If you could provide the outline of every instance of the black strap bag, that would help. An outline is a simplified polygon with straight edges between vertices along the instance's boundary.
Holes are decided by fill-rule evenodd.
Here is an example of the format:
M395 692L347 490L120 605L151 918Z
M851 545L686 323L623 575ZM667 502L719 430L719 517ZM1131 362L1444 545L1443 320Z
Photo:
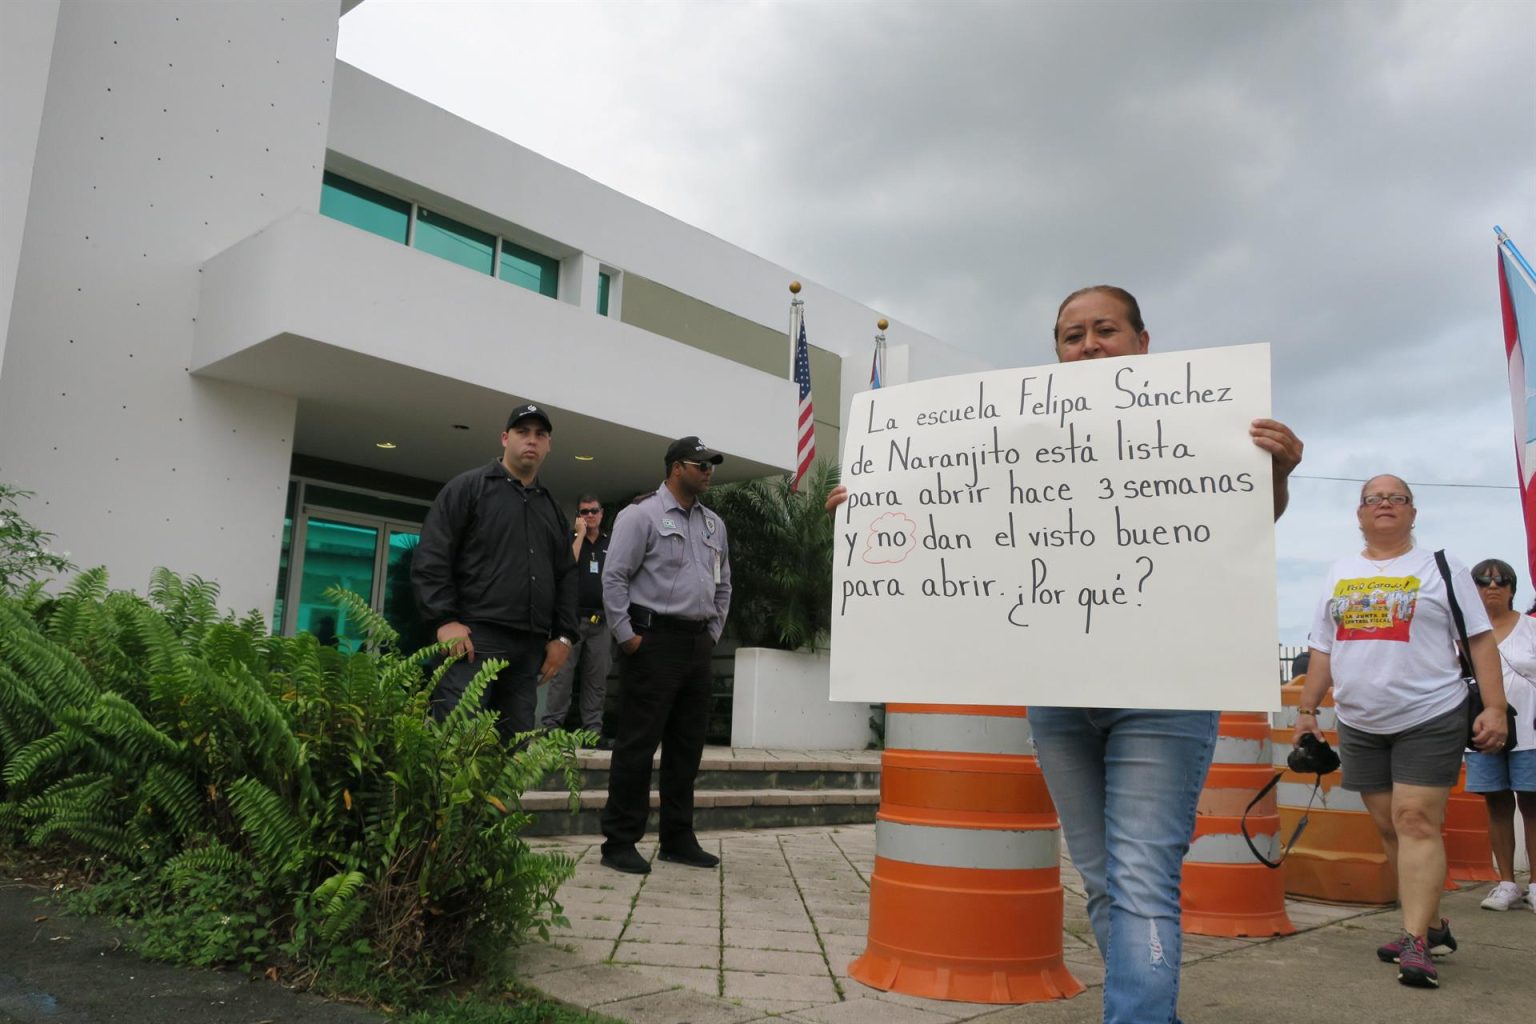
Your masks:
M1463 680L1468 690L1466 747L1474 749L1473 736L1476 720L1486 709L1469 655L1469 643L1463 615L1456 598L1445 553L1442 549L1435 552L1435 559L1447 592L1447 599L1457 629L1458 649ZM1517 711L1505 699L1508 730L1505 743L1498 752L1509 752L1516 744Z

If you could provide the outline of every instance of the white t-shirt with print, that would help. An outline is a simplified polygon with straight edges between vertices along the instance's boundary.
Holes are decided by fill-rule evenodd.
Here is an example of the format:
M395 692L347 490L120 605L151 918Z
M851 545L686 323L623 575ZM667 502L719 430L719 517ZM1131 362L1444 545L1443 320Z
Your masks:
M1521 615L1515 627L1499 645L1499 649L1506 699L1517 712L1516 750L1536 749L1536 703L1536 648L1536 620L1527 615Z
M1452 711L1466 698L1456 646L1456 630L1433 551L1416 548L1387 562L1373 562L1357 554L1335 562L1309 638L1309 646L1329 655L1338 718L1352 728L1375 734L1395 734ZM1470 638L1490 630L1491 626L1466 566L1447 555L1454 587Z

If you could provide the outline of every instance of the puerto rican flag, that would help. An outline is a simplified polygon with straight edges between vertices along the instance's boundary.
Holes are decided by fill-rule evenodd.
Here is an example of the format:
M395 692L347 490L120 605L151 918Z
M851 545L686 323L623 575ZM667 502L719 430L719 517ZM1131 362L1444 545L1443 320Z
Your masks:
M1514 424L1514 438L1521 495L1527 535L1528 560L1532 579L1536 579L1536 488L1532 485L1536 471L1536 274L1503 231L1496 227L1499 240L1499 284ZM1524 351L1525 343L1532 344L1533 352L1529 357Z
M816 452L815 445L811 377L806 330L803 313L800 317L799 329L795 349L793 378L799 389L798 417L797 466L792 484L792 490L798 490L798 485L814 461Z

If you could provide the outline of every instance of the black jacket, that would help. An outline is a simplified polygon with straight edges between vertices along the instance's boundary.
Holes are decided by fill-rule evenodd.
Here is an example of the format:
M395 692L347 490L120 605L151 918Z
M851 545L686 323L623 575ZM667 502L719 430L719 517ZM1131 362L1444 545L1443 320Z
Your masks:
M526 489L496 459L486 466L463 473L444 486L425 519L411 566L412 583L420 613L434 630L447 622L482 623L576 640L576 578L568 528L552 496L536 482Z

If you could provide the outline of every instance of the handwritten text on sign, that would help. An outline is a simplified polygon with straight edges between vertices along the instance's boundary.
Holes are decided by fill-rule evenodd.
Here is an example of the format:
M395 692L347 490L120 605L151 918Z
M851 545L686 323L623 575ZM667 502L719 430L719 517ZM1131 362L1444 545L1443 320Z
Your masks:
M861 393L852 400L841 473L850 498L837 514L831 696L838 700L1265 710L1276 704L1271 458L1250 441L1249 423L1269 414L1269 346L1247 346L1089 361L953 377Z

